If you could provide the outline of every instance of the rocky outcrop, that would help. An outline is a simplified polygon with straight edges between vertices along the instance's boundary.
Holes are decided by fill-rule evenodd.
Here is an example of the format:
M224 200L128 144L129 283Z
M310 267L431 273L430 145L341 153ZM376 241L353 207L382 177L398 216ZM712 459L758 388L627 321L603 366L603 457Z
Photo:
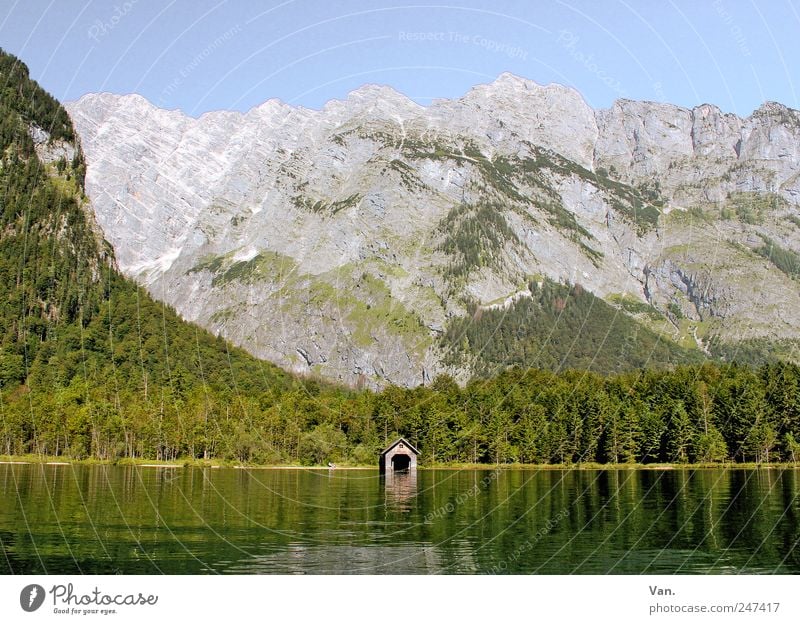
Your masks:
M29 128L29 133L33 141L35 150L38 158L44 163L48 164L63 159L65 163L71 162L77 152L75 146L68 142L63 140L51 140L51 136L48 132L33 123Z

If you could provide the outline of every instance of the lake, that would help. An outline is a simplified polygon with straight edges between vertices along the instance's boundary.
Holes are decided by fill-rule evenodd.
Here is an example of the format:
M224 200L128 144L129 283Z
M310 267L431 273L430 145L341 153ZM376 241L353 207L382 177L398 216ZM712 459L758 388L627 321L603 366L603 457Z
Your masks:
M381 477L376 470L220 469L0 464L0 573L171 573L312 573L423 574L500 573L505 574L800 573L800 473L797 469L607 470L427 470Z

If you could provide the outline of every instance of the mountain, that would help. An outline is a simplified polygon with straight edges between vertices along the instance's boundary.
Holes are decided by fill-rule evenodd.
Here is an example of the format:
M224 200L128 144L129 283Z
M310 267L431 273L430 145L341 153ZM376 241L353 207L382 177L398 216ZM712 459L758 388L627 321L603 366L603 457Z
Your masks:
M254 405L262 409L304 387L297 379L179 318L173 309L153 300L146 292L117 271L114 253L98 229L83 188L85 168L83 154L69 118L62 106L30 78L26 65L0 49L0 333L0 454L33 454L108 459L145 457L161 459L213 457L268 460L279 455L265 435L253 436Z
M510 364L558 369L573 366L607 372L715 358L758 360L777 355L792 358L800 329L800 214L800 112L770 101L744 119L707 104L690 109L667 104L619 100L608 110L592 110L575 90L503 74L491 84L477 86L460 99L437 101L425 108L387 87L367 85L317 111L270 100L246 113L212 112L195 119L177 111L160 110L138 95L89 94L66 106L87 154L86 185L98 224L113 247L120 270L188 319L264 358L291 369L357 385L417 385L444 371L459 379L490 374Z

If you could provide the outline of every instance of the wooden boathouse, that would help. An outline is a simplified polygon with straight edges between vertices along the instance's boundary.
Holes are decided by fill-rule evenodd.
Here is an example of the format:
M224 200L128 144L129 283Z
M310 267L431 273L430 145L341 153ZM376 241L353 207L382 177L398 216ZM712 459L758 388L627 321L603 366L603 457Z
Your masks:
M406 439L401 437L394 441L381 452L379 460L379 468L381 473L409 470L415 470L417 466L417 459L419 455L419 451L411 444Z

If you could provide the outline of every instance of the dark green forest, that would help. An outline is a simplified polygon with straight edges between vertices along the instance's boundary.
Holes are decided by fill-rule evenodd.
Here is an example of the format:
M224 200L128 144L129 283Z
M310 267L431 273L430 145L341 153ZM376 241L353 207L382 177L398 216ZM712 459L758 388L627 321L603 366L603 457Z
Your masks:
M221 460L242 463L322 464L328 461L373 464L382 445L401 434L420 446L422 463L607 463L796 461L800 456L800 371L794 364L774 362L755 367L694 361L678 348L658 342L655 335L638 336L634 349L625 315L614 315L575 287L545 285L501 321L490 313L452 325L444 339L459 358L465 344L481 345L478 371L484 373L462 388L445 376L428 386L409 389L390 387L378 393L334 386L318 380L297 378L180 319L172 309L158 302L114 269L113 250L97 235L83 190L84 162L79 148L71 162L43 163L37 156L29 131L32 123L50 133L51 140L77 141L65 110L29 78L27 68L13 56L0 52L0 284L4 291L0 304L0 454L62 456L77 459ZM581 336L558 334L557 317L538 315L540 326L528 323L535 306L574 316ZM546 340L565 341L568 359L543 355ZM602 347L610 325L620 350L608 351ZM645 370L653 353L669 367ZM633 366L641 370L601 375Z
M569 368L606 373L615 373L650 367L663 367L672 364L700 363L704 356L697 350L689 350L661 337L578 285L569 286L542 279L541 283L531 282L528 287L529 296L519 298L507 307L483 309L474 304L468 305L468 316L451 319L440 341L450 364L458 365L469 364L477 376L487 378L510 366L532 367L553 370Z

